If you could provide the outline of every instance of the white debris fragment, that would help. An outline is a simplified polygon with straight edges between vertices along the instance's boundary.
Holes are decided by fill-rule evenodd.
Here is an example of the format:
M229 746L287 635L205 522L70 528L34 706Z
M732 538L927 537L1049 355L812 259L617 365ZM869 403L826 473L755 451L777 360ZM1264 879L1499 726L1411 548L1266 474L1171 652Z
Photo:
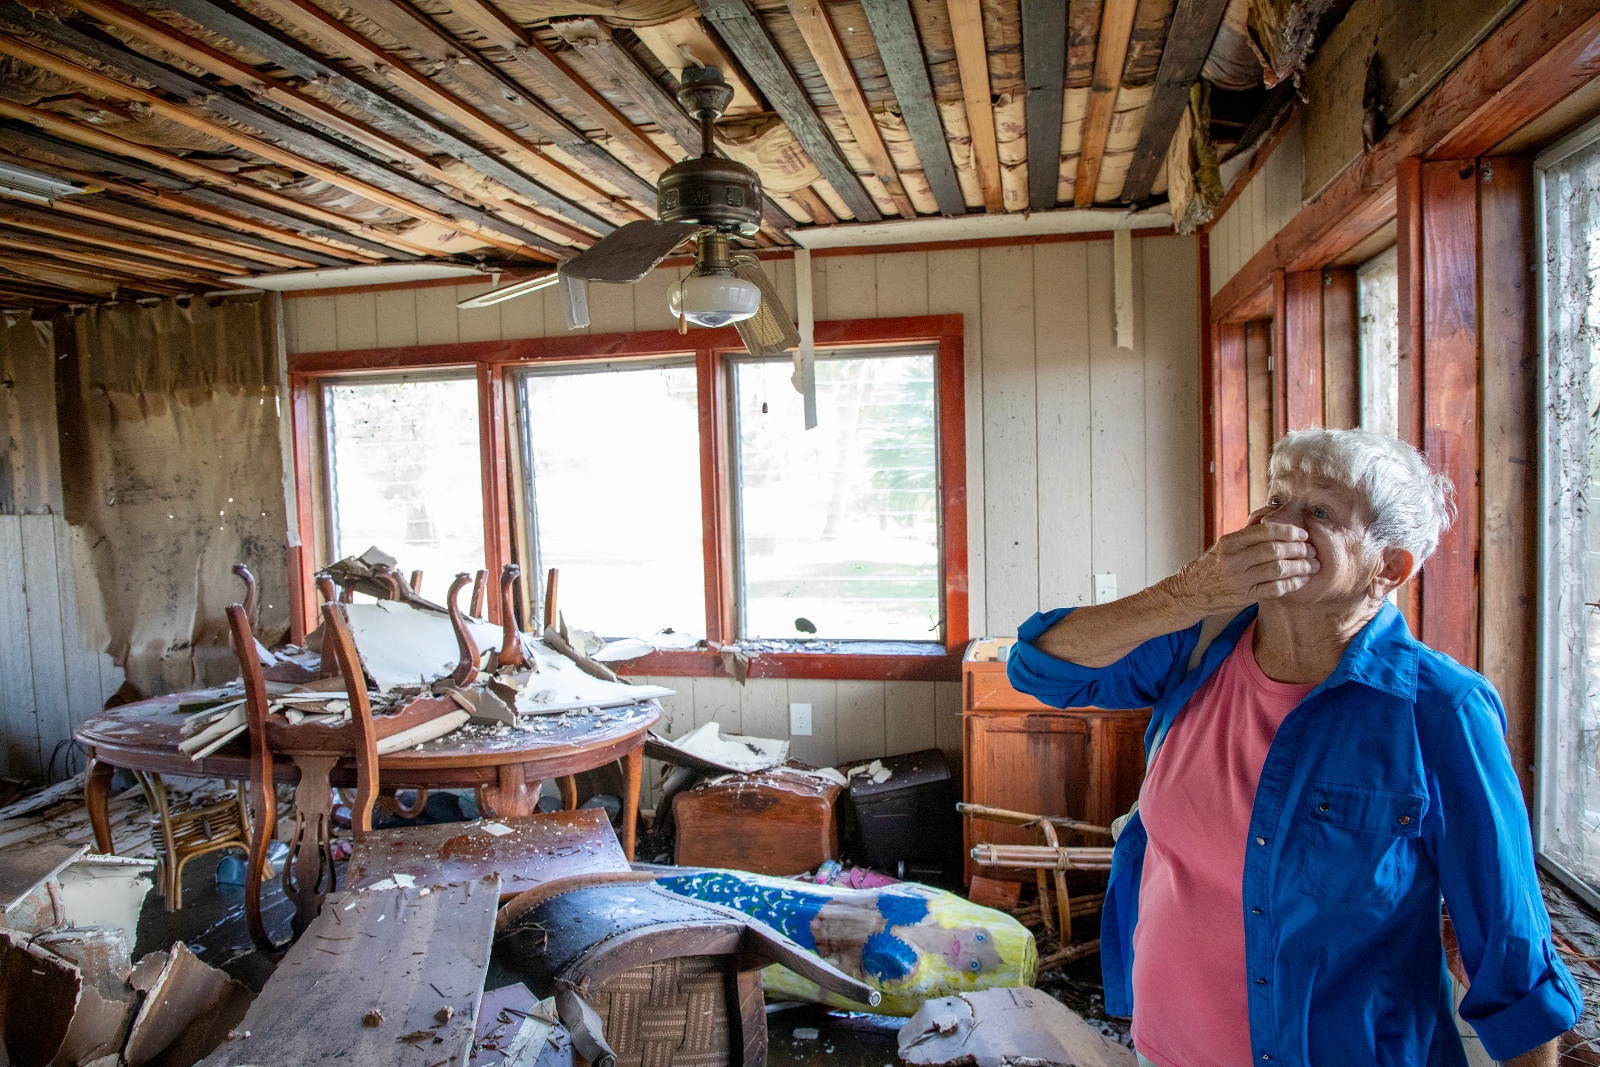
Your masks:
M480 827L483 831L497 837L507 836L513 832L511 828L503 823L499 822L485 822Z

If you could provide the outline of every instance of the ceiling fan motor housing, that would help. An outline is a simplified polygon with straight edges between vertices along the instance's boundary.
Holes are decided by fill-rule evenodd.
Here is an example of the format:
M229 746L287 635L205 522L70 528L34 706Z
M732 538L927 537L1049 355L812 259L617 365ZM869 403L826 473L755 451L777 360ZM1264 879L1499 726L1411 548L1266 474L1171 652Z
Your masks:
M714 226L723 233L751 235L758 231L762 212L761 182L754 171L737 162L714 155L710 139L710 123L726 108L734 93L716 67L686 68L677 97L687 113L701 123L705 140L700 157L685 160L665 170L658 183L658 215L661 220Z

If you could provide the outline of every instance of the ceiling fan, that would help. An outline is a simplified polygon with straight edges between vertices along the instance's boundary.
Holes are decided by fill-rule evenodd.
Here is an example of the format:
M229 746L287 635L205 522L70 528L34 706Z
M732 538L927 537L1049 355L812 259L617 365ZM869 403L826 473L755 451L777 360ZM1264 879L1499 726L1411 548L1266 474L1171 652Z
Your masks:
M695 268L670 294L670 308L684 330L689 323L706 327L736 326L750 354L769 357L800 345L800 334L753 253L732 247L733 238L757 233L762 213L762 194L759 176L747 166L714 154L712 125L735 94L717 67L686 67L677 97L686 112L700 124L702 154L669 167L658 181L658 219L636 221L623 225L580 254L559 264L554 273L493 290L459 303L461 309L485 307L558 284L568 329L588 326L587 282L631 283L639 281L679 246L692 240L695 250Z

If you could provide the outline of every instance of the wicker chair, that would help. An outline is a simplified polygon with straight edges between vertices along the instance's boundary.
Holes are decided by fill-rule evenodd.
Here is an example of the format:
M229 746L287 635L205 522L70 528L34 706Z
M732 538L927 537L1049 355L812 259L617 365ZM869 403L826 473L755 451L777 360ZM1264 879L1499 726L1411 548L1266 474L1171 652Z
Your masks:
M135 771L136 776L151 808L152 842L158 862L158 887L164 898L167 912L181 909L182 873L187 862L199 855L225 849L240 849L248 854L250 849L250 818L243 791L236 782L229 782L227 791L175 800L158 774Z

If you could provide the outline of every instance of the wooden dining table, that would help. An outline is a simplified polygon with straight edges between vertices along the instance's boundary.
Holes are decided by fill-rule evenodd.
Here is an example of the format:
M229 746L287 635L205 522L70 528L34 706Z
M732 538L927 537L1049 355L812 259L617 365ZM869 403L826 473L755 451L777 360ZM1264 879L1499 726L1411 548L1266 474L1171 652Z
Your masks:
M378 757L379 789L475 789L485 816L514 817L536 813L543 780L560 779L622 760L626 784L622 801L622 846L629 860L634 856L645 738L663 712L658 702L649 700L617 708L591 709L524 718L519 728L465 727L434 741ZM241 780L250 778L249 740L243 735L203 759L193 760L178 747L187 716L179 706L223 697L221 690L204 690L157 697L105 710L80 723L74 736L88 751L85 799L99 852L115 852L108 812L112 776L117 768L172 775ZM299 785L301 771L288 756L274 759L274 782ZM356 785L354 757L340 760L331 771L331 784L336 788ZM297 809L315 811L327 804L325 799L296 797ZM576 791L563 784L565 807L576 807Z

